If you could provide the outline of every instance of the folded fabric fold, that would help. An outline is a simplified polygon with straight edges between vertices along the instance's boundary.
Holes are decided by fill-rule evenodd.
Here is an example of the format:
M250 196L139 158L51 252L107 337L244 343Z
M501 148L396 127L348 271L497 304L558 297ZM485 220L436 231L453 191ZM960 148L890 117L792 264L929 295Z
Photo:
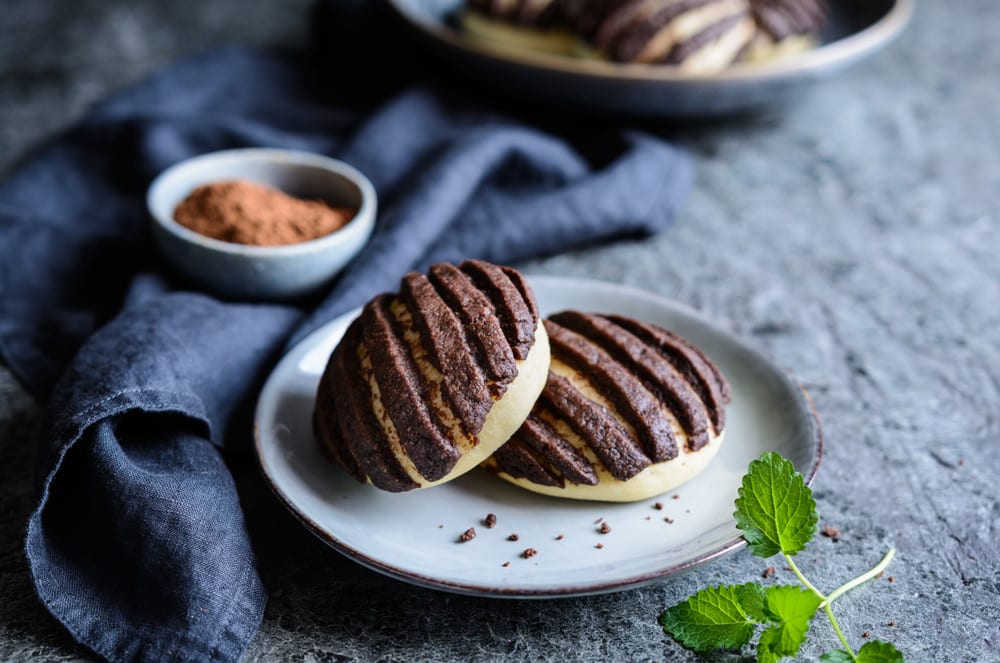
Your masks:
M617 237L654 233L670 223L691 181L690 161L676 149L646 134L606 130L581 140L555 135L451 101L428 89L406 90L366 117L330 101L301 58L232 48L179 63L107 101L0 184L0 355L27 387L49 404L40 502L29 523L26 550L39 597L75 638L109 660L234 660L243 652L260 623L265 600L233 482L220 451L234 417L246 417L262 378L282 349L335 315L396 284L403 273L434 261L479 258L507 262ZM345 159L369 175L380 194L380 218L370 243L322 300L288 305L229 303L178 290L162 271L149 235L142 203L146 185L159 170L180 159L215 149L258 145L312 150ZM586 139L615 147L599 164L588 157ZM226 453L249 449L249 439L239 438Z

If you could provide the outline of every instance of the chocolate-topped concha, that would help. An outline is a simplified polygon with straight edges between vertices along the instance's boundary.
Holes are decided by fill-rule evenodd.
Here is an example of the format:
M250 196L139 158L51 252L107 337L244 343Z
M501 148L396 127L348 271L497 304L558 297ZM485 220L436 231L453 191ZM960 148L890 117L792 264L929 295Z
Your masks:
M573 53L576 38L567 31L562 8L562 0L467 0L464 8L457 16L465 32L495 44L507 47L568 55Z
M759 61L792 55L814 47L818 44L820 35L828 20L828 8L825 0L749 0L756 25L755 37L741 58L748 61Z
M728 383L711 360L695 346L662 327L628 318L568 311L552 316L544 322L551 348L551 362L546 385L529 418L483 466L504 479L532 491L560 497L621 502L639 500L671 490L704 469L722 444L725 424L725 407L731 398Z
M495 451L523 423L543 387L549 362L548 340L532 292L522 276L514 269L479 261L467 261L459 265L434 264L426 275L412 272L402 278L399 292L378 295L364 306L360 316L351 323L330 358L318 388L313 420L316 437L325 454L358 480L396 493L445 482L471 469Z
M617 62L673 65L683 72L703 74L717 72L732 64L749 44L755 33L755 27L748 0L585 0L569 7L575 14L571 19L584 37L593 53L602 58Z

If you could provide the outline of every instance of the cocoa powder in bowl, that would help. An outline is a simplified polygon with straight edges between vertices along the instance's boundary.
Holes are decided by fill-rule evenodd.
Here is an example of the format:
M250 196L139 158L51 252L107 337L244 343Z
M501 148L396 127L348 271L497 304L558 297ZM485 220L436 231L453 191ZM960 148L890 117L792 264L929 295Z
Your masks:
M174 218L180 224L207 237L228 242L258 246L276 246L294 244L316 239L339 230L354 217L356 210L332 206L320 200L307 200L294 197L271 187L244 180L225 180L196 187L175 209Z

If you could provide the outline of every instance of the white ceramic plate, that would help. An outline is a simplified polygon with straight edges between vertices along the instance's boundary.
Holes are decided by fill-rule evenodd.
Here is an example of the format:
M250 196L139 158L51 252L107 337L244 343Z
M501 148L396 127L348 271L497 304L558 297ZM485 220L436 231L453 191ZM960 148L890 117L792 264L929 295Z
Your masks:
M748 463L766 450L780 451L811 483L821 458L821 429L805 394L785 374L738 340L682 305L639 290L602 282L546 277L530 278L543 315L570 308L631 316L668 327L700 346L718 365L731 382L733 401L727 411L726 440L717 457L699 477L661 497L627 505L563 500L523 491L479 470L436 488L399 494L387 493L357 482L325 459L312 440L311 417L316 387L330 353L357 311L334 320L304 339L279 362L262 390L256 412L257 450L265 475L277 495L307 528L337 550L369 568L415 584L467 594L514 597L540 597L601 593L633 587L691 568L744 545L731 514L739 485ZM489 529L481 522L489 512L497 515L496 527ZM478 534L462 544L458 537L472 526ZM611 526L611 533L599 533L600 517ZM527 559L521 555L529 547L538 553ZM507 539L511 533L519 534L516 543Z

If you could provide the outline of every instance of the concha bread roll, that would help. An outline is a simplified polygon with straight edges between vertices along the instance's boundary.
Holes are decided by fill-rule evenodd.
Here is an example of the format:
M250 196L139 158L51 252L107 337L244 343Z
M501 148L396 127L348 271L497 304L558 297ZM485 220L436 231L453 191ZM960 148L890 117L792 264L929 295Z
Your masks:
M568 311L553 316L544 322L550 341L552 358L546 387L526 423L483 465L505 480L535 492L561 497L618 502L636 501L663 493L687 481L705 468L722 444L725 422L725 406L731 399L728 383L713 363L700 350L667 329L628 318Z
M566 30L561 11L561 0L467 0L465 8L459 15L459 21L466 32L479 38L516 49L522 49L567 55L572 54L576 38Z
M566 8L570 19L587 42L587 50L580 54L622 63L664 64L676 66L679 71L695 74L706 74L718 72L732 64L750 43L756 32L749 0L571 0Z
M751 43L742 56L742 60L754 62L781 58L796 54L815 47L819 42L820 35L828 20L828 8L825 0L749 0L756 25L756 33Z
M378 295L365 306L333 352L319 384L314 413L314 430L321 449L356 479L388 491L399 492L443 483L473 468L502 445L525 420L544 385L549 361L548 341L533 295L523 278L516 270L479 261L467 261L458 266L437 263L426 275L411 273L402 278L400 292Z

